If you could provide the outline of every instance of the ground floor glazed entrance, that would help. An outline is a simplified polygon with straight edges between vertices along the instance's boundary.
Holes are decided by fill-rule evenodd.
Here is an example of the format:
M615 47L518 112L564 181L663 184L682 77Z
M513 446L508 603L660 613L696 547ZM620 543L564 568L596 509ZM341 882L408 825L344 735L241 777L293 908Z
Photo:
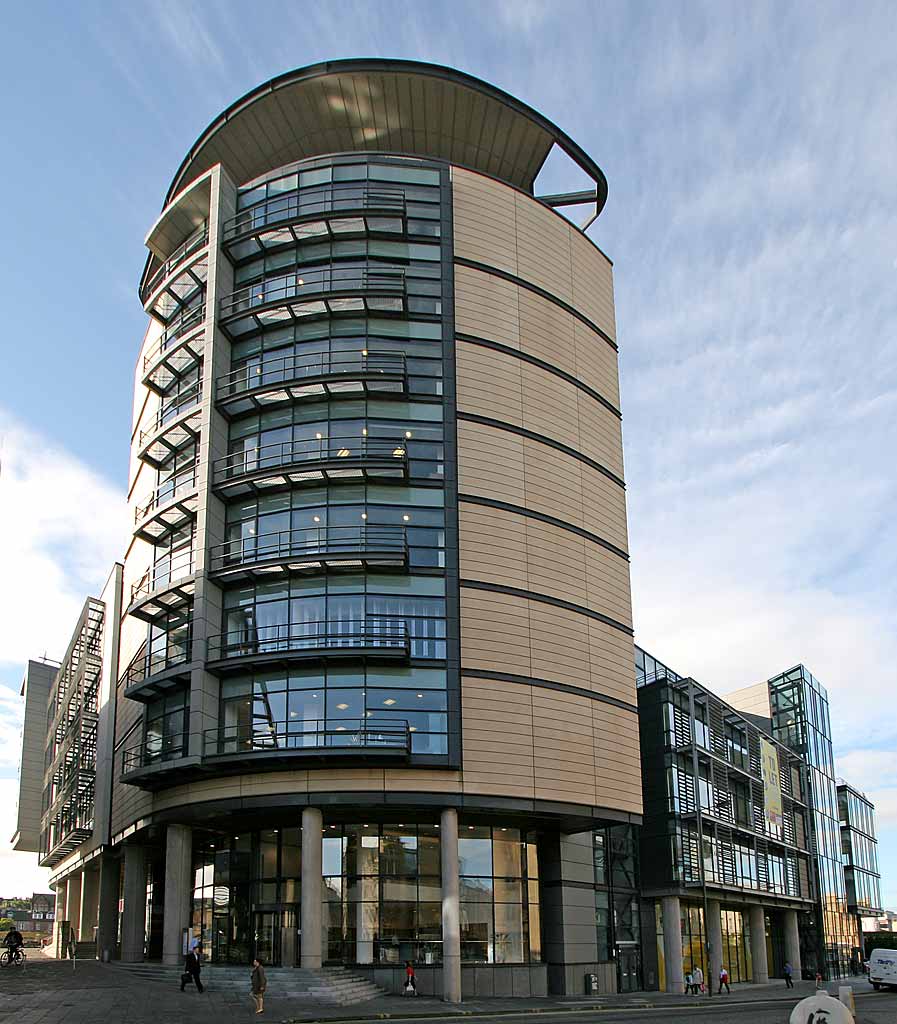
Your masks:
M618 928L614 940L628 956L619 973L598 938L593 850L595 829L609 824L597 820L592 828L568 831L582 822L512 811L503 816L479 809L465 812L456 807L384 807L369 802L361 806L244 806L214 814L206 807L190 822L156 822L99 851L100 883L97 955L131 962L154 958L172 966L181 964L186 950L198 945L208 966L246 966L255 956L271 967L312 969L341 964L391 990L400 992L406 963L413 962L422 990L455 1002L462 997L583 994L586 978L599 977L599 992L616 992L619 976L633 989L640 974L637 935Z
M442 863L439 822L326 824L321 833L321 873L316 886L321 907L321 952L323 963L353 965L399 965L409 961L426 966L442 964ZM303 937L301 899L303 883L301 827L257 830L194 832L192 906L189 942L199 942L210 962L246 964L255 955L273 966L291 966L301 963ZM461 964L525 964L542 960L537 837L511 825L461 825L458 837L458 908Z
M740 902L728 904L722 899L695 900L667 896L648 903L655 925L656 949L651 951L656 958L658 989L679 994L685 990L685 977L699 968L705 983L719 987L720 971L725 968L730 984L749 982L764 984L771 978L784 978L785 962L790 963L795 978L800 978L802 961L799 933L799 912L795 909Z

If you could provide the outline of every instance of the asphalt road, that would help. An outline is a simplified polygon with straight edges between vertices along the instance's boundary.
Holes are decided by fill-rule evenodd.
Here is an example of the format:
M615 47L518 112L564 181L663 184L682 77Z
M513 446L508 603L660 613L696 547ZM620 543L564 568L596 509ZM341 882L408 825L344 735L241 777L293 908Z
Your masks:
M667 1024L760 1024L787 1024L793 1004L778 1001L766 1003L756 1002L726 1005L718 1001L706 1004L697 1002L689 1006L642 1009L637 1008L571 1011L553 1013L493 1015L463 1017L464 1024L521 1024L528 1020L538 1024L632 1024L663 1021ZM882 993L861 995L856 1001L856 1024L897 1024L897 993ZM432 1024L436 1021L458 1020L457 1017L437 1018L429 1016L412 1020L404 1019L401 1024Z

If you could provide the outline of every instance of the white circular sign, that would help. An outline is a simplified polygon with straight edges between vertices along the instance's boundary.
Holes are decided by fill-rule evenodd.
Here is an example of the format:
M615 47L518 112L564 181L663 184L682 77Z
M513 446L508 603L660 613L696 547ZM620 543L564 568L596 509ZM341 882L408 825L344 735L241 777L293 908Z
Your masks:
M800 1001L793 1010L789 1019L790 1024L854 1024L854 1017L846 1006L826 993L819 992Z

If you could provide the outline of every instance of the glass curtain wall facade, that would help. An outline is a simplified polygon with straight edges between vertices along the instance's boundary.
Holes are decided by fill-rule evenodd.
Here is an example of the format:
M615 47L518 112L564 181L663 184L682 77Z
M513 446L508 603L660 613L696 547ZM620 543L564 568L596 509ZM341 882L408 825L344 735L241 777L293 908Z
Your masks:
M640 899L639 894L639 859L638 830L630 826L621 825L595 831L593 835L596 928L599 962L614 962L616 966L618 992L640 990L642 985Z
M848 911L853 918L856 931L857 959L863 955L863 918L876 916L882 912L882 904L876 833L874 805L861 793L846 783L839 781L837 790L841 837L841 848L847 892Z
M837 788L834 770L829 704L826 690L804 666L800 665L769 680L770 705L774 736L800 755L805 765L811 846L814 856L820 929L806 930L803 942L807 965L813 968L812 959L827 978L837 978L851 975L857 936L847 908L847 893L841 854L841 838Z
M668 668L638 648L636 654L645 819L640 835L642 899L657 936L657 949L644 949L649 984L655 957L658 975L672 992L689 969L700 965L706 977L715 976L720 963L709 958L704 904L720 918L721 949L713 953L722 957L733 981L749 981L781 970L786 954L784 913L797 914L799 919L813 909L813 877L809 847L809 825L799 758L706 688ZM764 964L755 964L751 952L751 910L763 909L767 951ZM681 964L670 963L667 950L678 948L681 941ZM668 928L680 933L675 942L663 931ZM763 764L772 757L774 771Z
M223 681L215 751L350 745L362 727L407 729L411 754L444 760L449 752L445 567L446 549L442 322L441 171L414 161L337 158L280 168L237 189L237 214L224 226L225 248L234 266L234 294L221 301L231 345L231 371L217 383L219 400L229 419L227 454L213 470L225 503L226 539L210 565L224 586L221 635L210 639L210 660L259 658L374 646L407 665L324 663L269 672L243 671ZM259 478L288 465L308 466L308 472L284 476L260 489ZM263 569L286 564L291 571L264 575ZM279 230L276 225L299 218L301 223ZM365 467L368 455L385 466Z

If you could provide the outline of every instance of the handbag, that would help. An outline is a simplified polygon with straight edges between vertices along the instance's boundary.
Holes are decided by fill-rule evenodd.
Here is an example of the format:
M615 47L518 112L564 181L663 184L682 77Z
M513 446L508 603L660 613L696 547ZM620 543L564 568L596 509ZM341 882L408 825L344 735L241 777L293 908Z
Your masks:
M181 976L181 984L185 985L192 980L192 975L188 972L184 972Z

